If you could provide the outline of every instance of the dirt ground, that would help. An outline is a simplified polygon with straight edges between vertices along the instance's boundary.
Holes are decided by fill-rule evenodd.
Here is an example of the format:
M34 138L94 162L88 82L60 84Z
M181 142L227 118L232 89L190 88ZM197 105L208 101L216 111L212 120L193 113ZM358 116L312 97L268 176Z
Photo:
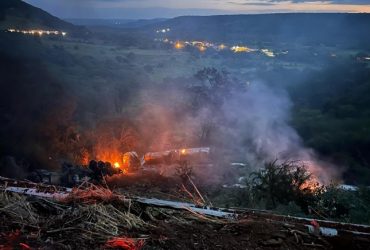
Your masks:
M109 189L93 186L75 190L64 200L52 201L40 198L30 197L2 191L0 195L0 250L20 249L99 249L153 250L214 249L236 250L243 249L297 249L301 250L310 249L370 249L370 237L364 234L342 233L335 237L324 237L317 234L309 233L306 223L269 214L241 212L235 219L218 218L204 215L183 209L176 209L145 204L139 202L132 197L136 195L174 200L186 200L186 195L180 196L181 192L178 180L169 178L154 177L149 175L138 182L135 176L122 179L108 179L108 184L120 193L113 192Z

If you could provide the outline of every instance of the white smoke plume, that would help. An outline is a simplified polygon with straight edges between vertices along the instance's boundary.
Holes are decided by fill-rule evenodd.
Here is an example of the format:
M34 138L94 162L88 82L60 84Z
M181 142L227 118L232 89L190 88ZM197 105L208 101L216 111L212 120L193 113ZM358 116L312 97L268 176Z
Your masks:
M260 82L255 82L250 84L247 91L242 93L235 93L231 99L224 103L222 112L224 113L227 121L229 121L228 126L224 126L222 129L226 130L233 144L241 147L246 153L246 158L250 165L256 168L261 167L264 162L276 160L300 161L314 175L323 183L327 183L339 176L341 171L336 167L319 159L313 150L304 146L302 140L294 128L290 125L292 104L288 95L284 91L271 88Z

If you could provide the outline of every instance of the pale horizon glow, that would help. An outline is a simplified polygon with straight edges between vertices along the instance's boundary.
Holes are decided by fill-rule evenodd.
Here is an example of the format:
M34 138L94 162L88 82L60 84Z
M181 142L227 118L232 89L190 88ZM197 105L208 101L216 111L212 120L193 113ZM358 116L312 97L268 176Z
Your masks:
M370 13L370 0L357 0L351 1L347 0L315 1L296 0L292 1L268 0L186 0L182 1L174 0L78 0L26 0L24 1L45 10L56 16L63 18L117 18L144 19L166 17L173 17L183 15L204 15L227 14L247 14L270 13L293 12L337 12L360 13Z

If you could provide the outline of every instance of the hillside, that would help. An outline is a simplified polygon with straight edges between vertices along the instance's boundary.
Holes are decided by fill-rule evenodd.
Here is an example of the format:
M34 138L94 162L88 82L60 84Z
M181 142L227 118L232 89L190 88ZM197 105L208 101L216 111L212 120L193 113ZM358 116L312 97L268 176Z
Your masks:
M163 18L151 19L79 19L75 18L77 19L67 19L65 20L69 22L76 25L87 26L99 26L103 27L120 28L138 28L149 25L157 24L162 22L168 19Z
M273 14L239 15L207 16L186 16L174 18L155 25L147 26L148 31L163 28L171 28L171 32L166 35L174 39L205 39L217 42L271 42L294 43L298 42L334 45L359 46L367 44L370 39L370 14L343 14L335 13L331 14L309 13L287 13L285 14Z
M60 30L75 34L83 32L87 32L85 28L79 27L64 21L42 10L24 2L20 0L2 0L0 3L0 29L7 29L11 28L20 29L39 29Z

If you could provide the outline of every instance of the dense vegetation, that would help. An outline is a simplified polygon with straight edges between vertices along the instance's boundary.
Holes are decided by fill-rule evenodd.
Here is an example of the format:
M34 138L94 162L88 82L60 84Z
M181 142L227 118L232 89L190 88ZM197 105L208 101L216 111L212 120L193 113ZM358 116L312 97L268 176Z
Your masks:
M266 164L265 168L252 174L248 182L249 186L246 192L250 192L249 206L262 207L279 211L284 213L303 214L310 215L316 218L324 219L339 220L346 222L370 224L370 190L364 187L356 190L346 190L336 185L321 186L314 181L311 176L302 165L295 163L278 163L275 161Z
M345 177L347 181L356 184L369 184L370 174L370 157L368 153L370 149L370 121L369 117L370 111L370 71L367 64L359 62L336 63L312 76L304 83L290 88L290 93L295 105L293 124L305 141L306 145L315 149L322 155L330 158L340 165L348 167Z

